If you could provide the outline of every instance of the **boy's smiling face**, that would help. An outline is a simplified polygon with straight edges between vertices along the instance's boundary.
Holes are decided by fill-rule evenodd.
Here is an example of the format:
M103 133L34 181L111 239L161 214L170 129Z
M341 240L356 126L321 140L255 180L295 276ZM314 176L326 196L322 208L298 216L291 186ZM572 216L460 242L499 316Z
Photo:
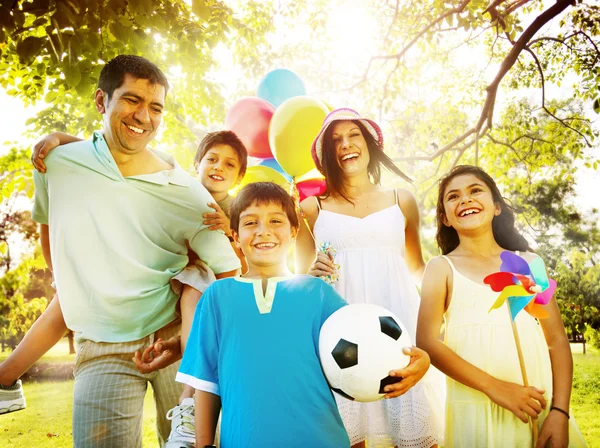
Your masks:
M280 204L273 202L261 204L255 202L240 213L238 229L233 232L236 243L244 253L250 269L279 268L286 266L287 252L297 234L297 229L292 226L288 217Z
M215 194L226 194L239 180L241 166L237 152L231 146L224 144L218 144L211 147L206 153L198 165L198 173L200 180L203 185L214 197Z

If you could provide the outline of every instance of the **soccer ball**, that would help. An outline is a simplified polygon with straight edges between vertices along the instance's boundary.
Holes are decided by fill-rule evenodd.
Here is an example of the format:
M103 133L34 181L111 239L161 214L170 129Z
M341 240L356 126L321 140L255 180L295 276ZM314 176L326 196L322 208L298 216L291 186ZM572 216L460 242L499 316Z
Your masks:
M409 364L410 357L402 352L403 347L412 346L411 340L405 328L398 318L389 311L379 306L370 304L354 304L343 307L331 315L325 322L321 328L319 342L320 360L331 389L348 399L363 402L380 400L385 395L384 386L400 381L401 377L389 377L389 371L401 369Z

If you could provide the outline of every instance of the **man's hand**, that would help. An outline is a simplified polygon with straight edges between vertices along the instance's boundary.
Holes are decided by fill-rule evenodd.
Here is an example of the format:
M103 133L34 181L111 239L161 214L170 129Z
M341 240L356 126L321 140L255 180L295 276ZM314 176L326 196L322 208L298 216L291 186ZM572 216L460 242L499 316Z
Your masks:
M155 341L155 343L148 347L141 353L137 350L132 360L141 373L151 373L157 370L164 368L177 361L182 358L181 347L181 341L180 336L175 336L165 341L160 338Z
M231 236L230 221L225 213L218 204L214 203L209 203L208 206L214 209L216 212L209 213L205 213L203 216L204 220L202 224L210 226L208 230L215 230L219 229L223 230L226 236Z
M401 378L399 382L386 386L384 390L387 394L383 398L394 398L402 395L415 385L425 374L429 368L430 364L430 357L425 351L416 347L407 347L402 350L405 354L410 355L410 364L403 369L391 371L389 376Z

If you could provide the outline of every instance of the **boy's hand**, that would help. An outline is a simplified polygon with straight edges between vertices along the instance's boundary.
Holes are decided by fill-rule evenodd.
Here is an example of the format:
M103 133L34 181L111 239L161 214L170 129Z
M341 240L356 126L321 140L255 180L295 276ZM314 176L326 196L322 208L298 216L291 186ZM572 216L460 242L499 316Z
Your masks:
M224 212L218 204L214 203L208 203L208 206L214 209L216 211L213 213L205 213L203 216L204 220L202 224L210 226L208 230L215 230L220 229L224 231L226 236L231 236L230 221Z
M402 395L415 385L425 374L429 368L430 364L430 357L425 351L416 347L407 347L402 350L405 354L410 355L410 364L403 369L391 371L390 376L403 378L399 382L386 386L385 389L386 394L383 398L394 398Z
M155 371L166 367L182 358L181 349L181 340L179 336L176 336L164 341L160 338L155 341L155 343L148 347L141 353L137 350L132 360L141 373L151 373Z
M34 147L32 152L31 161L33 165L36 170L42 173L46 172L46 168L43 160L50 151L60 145L60 139L55 133L51 133L40 140Z

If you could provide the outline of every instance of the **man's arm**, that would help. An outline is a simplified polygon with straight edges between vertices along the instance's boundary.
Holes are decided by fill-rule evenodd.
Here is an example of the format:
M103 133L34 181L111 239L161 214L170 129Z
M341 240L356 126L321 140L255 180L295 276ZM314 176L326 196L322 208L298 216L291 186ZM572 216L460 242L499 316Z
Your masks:
M48 224L40 224L40 241L42 249L43 256L46 263L51 272L53 271L53 268L50 251L49 228Z
M196 447L202 447L214 444L216 427L220 409L221 409L221 401L219 396L208 392L197 390L195 394L195 419L196 441Z

